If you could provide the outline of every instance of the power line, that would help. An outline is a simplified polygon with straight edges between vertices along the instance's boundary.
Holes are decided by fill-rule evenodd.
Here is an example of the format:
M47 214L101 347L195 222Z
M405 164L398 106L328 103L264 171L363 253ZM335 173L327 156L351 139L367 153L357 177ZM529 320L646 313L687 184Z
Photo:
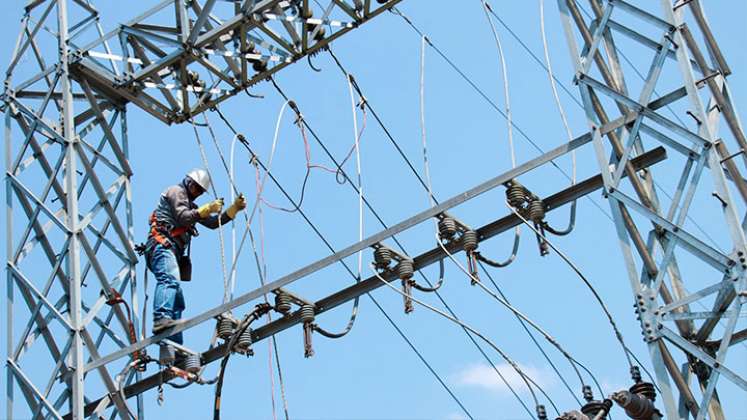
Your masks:
M412 163L392 135L390 131L378 115L369 100L366 103L387 137L397 150L402 158L406 162L410 169L431 198L438 204L438 200L428 186L430 182L423 179L414 167ZM519 398L511 386L503 377L499 370L495 366L487 355L465 328L465 332L483 356L488 361L499 376L513 393L516 398ZM340 70L346 77L350 74L330 48L328 48L330 54ZM456 317L456 315L438 292L436 294L441 301L451 314ZM517 241L514 241L514 250L511 258L515 257L517 246ZM574 398L578 397L568 388ZM355 85L360 91L361 89L356 81ZM527 406L523 407L532 415ZM562 382L566 382L564 378L560 377ZM432 284L427 280L428 284ZM540 351L544 352L540 347ZM397 242L400 247L402 246Z
M530 416L534 415L510 384L498 369L487 354L466 329L464 331L481 354L491 366L514 396L520 403ZM424 187L425 183L403 151L379 117L368 101L366 101L368 108L374 117L385 132L387 136L419 180ZM357 190L339 162L333 156L320 138L304 118L303 122L316 141L322 148L333 163L338 167L340 172L357 194ZM364 196L363 199L364 203L381 225L386 229L388 226L373 207ZM437 297L453 316L457 317L455 313L439 293L436 291ZM330 50L330 52L346 78L349 74ZM407 251L395 236L391 238L406 255ZM433 283L419 270L417 271L429 286L433 287ZM287 100L287 96L277 84L272 80L277 91ZM353 86L359 88L353 78Z
M374 303L381 312L413 351L461 409L470 419L474 418L459 399L445 382L395 322L378 303L370 293L366 294ZM248 150L252 157L265 172L276 186L291 204L297 208L299 214L332 253L336 252L334 248L311 220L307 217L305 213L297 204L278 181L272 173L268 171L263 163L250 147L246 141L240 143ZM340 260L339 261L354 280L357 277L344 260ZM218 114L232 131L237 135L239 134L216 107Z
M424 37L428 43L452 68L494 109L504 118L508 118L507 116L487 94L468 76L440 49L414 24L410 18L405 15L395 7L391 7L390 11L399 16L417 33L422 37ZM529 143L540 153L544 153L544 150L533 140L515 123L511 124L521 135ZM612 217L594 200L589 196L585 197L592 202L595 207L596 207L612 221ZM556 168L569 182L572 178L552 160L550 164Z

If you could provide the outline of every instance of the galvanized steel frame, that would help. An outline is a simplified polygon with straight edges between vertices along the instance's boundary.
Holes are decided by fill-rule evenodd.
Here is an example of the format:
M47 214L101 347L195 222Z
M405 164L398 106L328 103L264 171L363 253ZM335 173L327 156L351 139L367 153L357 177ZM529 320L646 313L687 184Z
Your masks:
M145 337L140 328L130 181L132 175L128 153L126 106L131 102L165 123L183 122L268 77L292 63L317 52L341 36L397 4L401 0L331 0L323 10L305 0L293 3L283 0L236 0L226 18L219 15L215 0L197 1L166 0L108 33L104 33L98 12L88 0L33 0L28 3L7 73L0 111L5 112L7 288L7 418L14 418L16 389L21 391L31 416L59 418L66 402L73 418L83 418L85 412L87 363L96 363L113 343L115 349L130 346L127 315L118 304L105 310L107 301L117 293L127 296L137 337ZM127 419L131 411L144 418L140 395L133 411L118 393L113 364L99 364L95 369L109 394L90 412L101 416L112 402L116 407L109 415ZM29 373L23 357L41 337L55 365L49 380L36 379ZM16 330L15 299L20 295L28 308L21 332ZM87 278L95 277L102 294L84 298ZM53 36L59 51L43 51L40 35ZM168 23L154 24L148 20L166 9ZM47 261L51 271L39 276L40 260ZM215 77L209 86L197 86L196 81ZM124 385L141 378L139 372L126 378ZM82 202L90 204L90 208L81 212ZM29 61L37 68L28 71Z
M688 2L712 61L708 64L681 18L685 7L662 0L663 18L621 0L590 0L597 19L586 23L573 0L558 0L562 18L591 132L374 236L191 319L168 332L131 343L127 339L127 316L117 305L102 313L113 288L130 296L136 329L139 325L134 253L125 105L131 102L166 124L183 122L261 81L290 64L325 48L327 44L400 2L395 0L375 5L369 0L330 0L327 7L316 10L321 20L308 18L314 6L303 0L297 10L285 0L237 1L229 17L215 15L216 0L196 1L164 0L136 18L104 34L96 11L87 0L30 0L7 76L2 109L6 113L7 290L8 302L7 417L14 418L14 390L19 388L32 415L59 418L62 406L68 401L72 418L100 414L115 404L110 416L127 417L127 402L119 397L111 372L113 364L177 331L186 330L306 276L445 211L583 145L592 143L602 173L594 188L603 185L610 204L668 418L723 417L715 388L720 375L747 390L747 382L723 363L730 345L745 340L744 331L734 331L746 297L744 228L738 216L731 188L747 201L747 186L724 142L715 135L722 115L741 151L747 146L725 77L730 72L697 1ZM722 202L734 252L725 256L682 226L703 173L709 172ZM686 158L673 205L665 212L660 209L651 173L639 173L641 159L648 156L638 136L648 136ZM623 36L656 51L642 92L633 98L628 92L612 34ZM712 266L723 278L695 293L685 293L674 250L683 249ZM23 354L41 336L56 364L50 380L41 388L24 371ZM702 125L694 132L656 111L686 97ZM658 98L653 97L665 60L677 60L684 86ZM381 285L374 278L316 302L321 313ZM59 53L47 64L35 40L40 30L50 28L55 4ZM670 351L671 345L683 350L688 363L702 367L695 373L703 389L699 405L690 389L688 368L680 369ZM613 19L623 11L662 31L660 41L653 40ZM109 394L85 405L85 377L96 369ZM126 398L138 396L137 417L143 417L140 395L153 381L138 374L127 377ZM28 275L22 261L39 249L51 268L46 276ZM20 341L14 331L14 303L19 294L30 310ZM39 72L14 85L13 72L25 55L37 62ZM296 324L298 313L257 329L257 340ZM104 294L86 303L81 287L92 270ZM504 218L482 228L481 241L518 223ZM707 313L690 311L689 304L714 294L718 296L715 308ZM554 198L563 203L594 190L584 183ZM630 210L655 226L645 241ZM24 172L38 164L44 175L41 186L24 178ZM433 264L441 250L436 248L415 260L419 264ZM706 84L712 92L712 103L705 107L697 93ZM67 21L70 4L86 11L75 23ZM619 117L610 117L599 96L613 100ZM97 30L95 40L79 46L77 40L86 30ZM206 362L218 359L226 350L220 347L202 354ZM727 318L726 333L717 337L712 330L721 318ZM80 201L92 195L96 201L86 213L80 213ZM98 354L107 337L118 349ZM167 12L169 21L156 24L148 19ZM105 262L96 255L102 246L113 255ZM602 138L607 137L615 149L611 160ZM15 235L19 216L27 221L19 237ZM51 293L55 284L61 285L62 295L55 299ZM98 144L87 141L93 132L102 134ZM112 259L122 265L115 272L109 271ZM580 31L584 47L580 51L575 30ZM706 319L696 332L694 320ZM100 177L103 170L109 171L109 180ZM76 116L74 104L83 104ZM323 26L328 33L317 38Z
M588 22L575 0L558 0L563 25L594 146L634 296L643 334L651 355L667 418L723 419L724 415L716 390L718 378L722 375L747 392L747 381L723 363L733 341L736 324L747 296L745 277L745 230L738 213L747 198L743 178L718 131L719 121L723 118L742 156L746 142L725 78L730 72L707 23L699 1L675 2L660 0L660 11L649 11L651 5L642 8L623 0L589 0L594 16ZM669 210L661 208L652 172L637 173L627 166L630 158L644 151L643 135L672 148L685 156L682 173ZM709 173L723 212L723 222L731 238L732 253L726 254L712 247L684 227L698 185L702 185L701 176ZM624 36L638 45L655 52L640 92L636 97L629 92L615 39ZM678 248L712 266L718 279L716 283L692 293L687 292L685 277L679 270L675 253ZM682 99L688 100L687 107L697 121L697 129L693 130L666 117L656 109ZM652 98L657 84L665 69L665 60L676 60L678 71L666 73L668 80L681 80L682 87L657 99ZM617 114L631 121L616 132L601 133L599 127ZM691 312L690 304L717 293L712 311ZM707 63L694 38L693 29L698 30L711 58ZM614 19L624 14L638 21L642 27L629 28ZM680 369L671 353L670 347L682 349L686 363ZM692 10L697 28L690 28L683 17L686 9ZM710 88L709 106L704 105L699 92L705 85ZM725 333L716 336L713 329L722 318L726 318ZM662 34L657 42L645 36L644 26ZM701 389L695 390L689 382L690 371L697 377ZM635 213L651 224L648 228L634 219L628 211ZM640 229L651 229L645 244ZM604 136L612 147L611 153L606 146ZM621 182L624 173L629 175L625 184ZM705 319L699 327L694 323L698 319ZM663 129L652 128L651 123Z

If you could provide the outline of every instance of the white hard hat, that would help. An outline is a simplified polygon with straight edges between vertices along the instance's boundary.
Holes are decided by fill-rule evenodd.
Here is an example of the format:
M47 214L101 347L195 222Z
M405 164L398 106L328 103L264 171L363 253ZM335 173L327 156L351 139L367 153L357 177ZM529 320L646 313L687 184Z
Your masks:
M196 168L187 173L186 177L187 176L199 185L206 191L209 189L211 183L209 173L205 170Z

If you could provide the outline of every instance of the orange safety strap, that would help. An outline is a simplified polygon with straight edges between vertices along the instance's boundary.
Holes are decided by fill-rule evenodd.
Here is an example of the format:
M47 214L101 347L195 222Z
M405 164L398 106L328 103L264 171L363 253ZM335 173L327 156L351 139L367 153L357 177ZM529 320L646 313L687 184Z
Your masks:
M161 232L158 227L158 222L155 216L155 212L153 212L150 217L150 236L154 238L157 242L163 246L168 247L171 245L168 239ZM180 226L171 230L169 234L172 238L176 238L184 234L188 231L188 227Z

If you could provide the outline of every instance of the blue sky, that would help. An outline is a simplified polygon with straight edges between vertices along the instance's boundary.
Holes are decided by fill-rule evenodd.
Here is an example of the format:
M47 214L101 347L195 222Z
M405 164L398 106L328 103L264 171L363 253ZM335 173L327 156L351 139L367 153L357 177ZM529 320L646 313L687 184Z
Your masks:
M277 335L290 416L301 419L369 419L464 418L464 414L366 296L352 333L338 341L315 336L316 356L305 360L300 326ZM517 261L507 268L489 271L511 302L545 329L593 373L607 393L629 385L628 367L602 312L580 280L556 254L540 258L533 234L525 228ZM425 50L425 113L431 176L435 195L442 201L511 168L505 120L431 49ZM333 43L333 50L356 79L370 103L419 172L423 173L419 104L420 38L397 16L387 13ZM384 287L372 294L476 418L527 418L526 414L458 327L421 307L404 316L401 296ZM579 201L577 226L572 235L552 240L570 256L600 292L632 349L649 368L648 358L632 308L633 301L606 201L597 192ZM504 105L498 53L479 0L404 0L400 7L499 107ZM147 218L163 189L181 180L185 172L202 164L191 126L167 126L131 106L128 115L135 225L137 240L145 240ZM460 317L492 340L546 390L561 410L577 409L572 397L511 313L478 289L448 260L443 297ZM326 53L312 59L321 72L315 72L302 60L279 73L276 80L297 103L309 123L337 159L345 155L353 143L353 124L347 82ZM370 114L360 143L363 193L389 226L425 209L429 204L424 191ZM496 21L506 58L514 123L542 149L548 150L567 140L545 72ZM277 373L270 379L267 341L255 345L255 357L231 359L223 394L223 418L272 418L271 390L274 382L277 417L283 417ZM358 200L353 190L322 170L312 170L302 208L337 250L358 240ZM275 279L329 254L327 250L299 216L264 207L264 249L269 279ZM741 94L747 91L747 57L745 53L747 1L704 2L714 32L734 73L729 79L738 109L747 109ZM248 137L263 160L269 156L276 119L284 100L265 82L251 89L265 98L234 97L221 107L236 127ZM194 280L184 286L188 317L220 304L223 294L218 233L204 229L193 245ZM213 388L193 386L185 390L165 389L165 405L158 407L154 391L145 394L146 413L151 417L169 419L210 417L212 409ZM282 121L272 172L293 197L298 197L304 174L304 144L287 111ZM542 57L538 1L492 1L493 8L538 57ZM555 1L546 1L546 28L555 75L577 96ZM459 207L452 212L470 226L480 226L508 214L500 188ZM315 300L347 285L353 280L336 264L293 285L290 290ZM5 1L0 19L0 57L6 67L15 41L24 1ZM520 179L543 197L567 187L568 181L556 169L547 165ZM106 29L147 9L150 2L97 2ZM432 223L424 223L397 236L413 256L429 249L435 242ZM705 182L692 217L720 245L724 231L708 217L710 186ZM200 129L219 195L229 197L229 182L206 130ZM237 147L235 180L254 204L254 173L245 153ZM249 251L243 252L239 265L236 293L250 291L260 283ZM483 348L531 409L533 404L518 376L487 345ZM560 95L575 137L588 131L582 111L563 90ZM500 260L509 254L514 236L509 232L480 245L485 254ZM581 388L567 362L544 341L539 340L579 398ZM207 323L186 333L186 345L196 349L207 349L213 324ZM322 327L335 331L345 326L350 304L317 318ZM578 153L578 177L582 180L599 172L588 146ZM517 161L522 163L540 154L524 137L514 132ZM671 193L679 177L676 166L664 165L655 175L663 188ZM214 113L208 113L224 151L229 151L231 134ZM729 359L743 375L747 372L745 346L737 346ZM271 204L290 205L269 181L264 196ZM311 140L311 162L333 167L319 146ZM684 270L694 275L696 288L705 269L692 261L681 261ZM364 214L364 237L382 230L370 212ZM640 72L647 70L648 52L629 50ZM565 226L569 212L566 207L548 216L553 226ZM722 380L725 401L744 397L735 387ZM731 404L728 418L745 416L747 405ZM43 357L31 353L27 362L45 368ZM571 161L565 156L556 164L569 174ZM344 165L349 174L355 173L355 155ZM441 308L433 295L416 295ZM230 228L226 228L226 252L230 259ZM364 253L364 278L372 255ZM437 266L424 271L435 281ZM355 271L357 258L345 259ZM218 365L210 367L206 376L212 376ZM629 83L640 85L631 72Z

